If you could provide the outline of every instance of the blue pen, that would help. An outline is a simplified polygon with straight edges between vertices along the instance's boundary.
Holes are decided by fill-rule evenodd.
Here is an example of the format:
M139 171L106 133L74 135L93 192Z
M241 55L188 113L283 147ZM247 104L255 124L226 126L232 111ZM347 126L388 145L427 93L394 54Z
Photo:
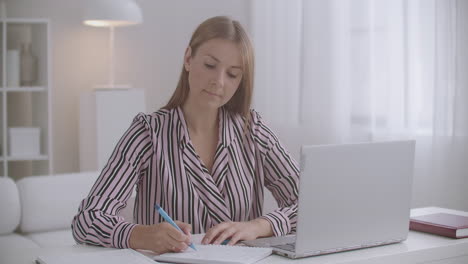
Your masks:
M183 232L171 218L160 206L156 204L155 207L155 208L164 219L178 230L183 233ZM193 244L191 242L189 246L193 249L197 251L197 250Z

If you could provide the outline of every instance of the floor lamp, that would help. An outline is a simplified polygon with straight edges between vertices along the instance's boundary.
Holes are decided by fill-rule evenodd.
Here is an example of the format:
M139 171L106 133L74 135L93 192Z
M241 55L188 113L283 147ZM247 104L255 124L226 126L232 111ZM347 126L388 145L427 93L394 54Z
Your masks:
M87 0L85 8L83 22L86 25L98 27L110 27L109 54L110 65L109 72L109 83L104 85L96 85L95 88L100 89L100 88L107 89L115 89L130 88L130 85L115 84L114 75L114 28L116 27L134 25L142 23L143 20L141 10L134 0Z

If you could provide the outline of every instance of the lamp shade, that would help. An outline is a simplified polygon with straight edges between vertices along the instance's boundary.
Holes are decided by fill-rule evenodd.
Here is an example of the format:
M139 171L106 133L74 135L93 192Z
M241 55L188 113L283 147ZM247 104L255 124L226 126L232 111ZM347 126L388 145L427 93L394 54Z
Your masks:
M93 26L110 27L125 26L137 24L142 23L143 20L141 10L137 4L134 0L88 0L85 7L84 14L83 23L87 25Z

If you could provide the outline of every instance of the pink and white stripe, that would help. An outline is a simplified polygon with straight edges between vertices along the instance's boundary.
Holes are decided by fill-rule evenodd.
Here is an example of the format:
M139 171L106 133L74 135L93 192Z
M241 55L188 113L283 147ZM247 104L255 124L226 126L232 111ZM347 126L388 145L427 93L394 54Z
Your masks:
M244 118L222 108L219 112L219 140L211 175L196 153L190 139L183 113L179 107L171 110L163 109L151 114L138 114L129 128L120 140L89 194L80 204L78 212L72 221L73 236L77 242L118 248L129 248L129 235L136 224L150 225L164 221L153 208L158 203L173 219L190 223L194 233L203 233L211 227L224 221L246 221L261 217L269 221L276 236L288 234L295 231L297 216L297 207L299 172L297 164L291 156L284 148L276 136L265 124L257 112L252 110L250 128L246 137L243 137ZM134 223L125 222L123 218L116 215L125 207L135 185L137 192L134 213ZM278 203L279 208L270 214L262 215L264 186L270 190Z

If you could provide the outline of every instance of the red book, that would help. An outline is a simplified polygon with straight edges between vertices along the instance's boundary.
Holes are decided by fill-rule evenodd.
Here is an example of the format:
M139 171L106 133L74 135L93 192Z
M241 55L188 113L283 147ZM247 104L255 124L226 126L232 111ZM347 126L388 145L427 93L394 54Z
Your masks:
M415 217L411 217L410 222L410 229L416 231L420 231L440 235L453 238L464 238L468 237L468 217L459 215L444 213L435 213L437 214L432 214Z

